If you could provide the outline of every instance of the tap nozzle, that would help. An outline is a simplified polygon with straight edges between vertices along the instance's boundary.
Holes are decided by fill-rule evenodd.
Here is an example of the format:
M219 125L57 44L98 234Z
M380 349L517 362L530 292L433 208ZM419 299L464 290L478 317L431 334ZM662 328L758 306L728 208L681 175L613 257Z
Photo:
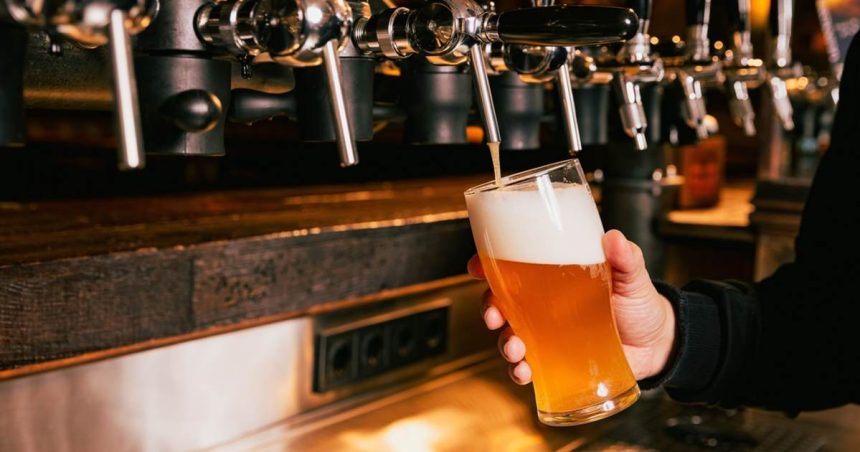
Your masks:
M795 126L793 118L793 109L786 85L784 80L775 74L770 74L768 78L771 96L775 113L785 131L792 131Z
M276 30L272 32L272 39L266 40L266 49L275 61L291 66L302 67L323 65L337 140L341 166L345 167L356 165L358 161L357 149L351 120L347 106L343 85L339 52L340 46L349 36L352 20L352 9L345 0L284 0L291 6L278 9L278 13L272 23L276 23Z
M358 165L358 157L351 119L348 112L342 82L342 73L338 49L338 41L334 39L327 42L323 47L323 59L329 93L331 99L340 160L342 167Z
M572 84L569 65L566 61L557 71L559 84L559 92L563 109L563 117L568 144L569 152L573 155L582 150L582 143L579 130L574 101Z
M637 150L643 150L647 149L647 139L645 134L647 127L647 117L645 113L638 84L631 80L622 73L616 73L612 82L620 105L619 110L622 125L627 135L634 139Z
M777 117L785 131L790 131L794 129L793 110L784 78L801 76L790 68L792 58L790 45L794 4L794 0L772 0L770 8L770 17L772 48L772 57L771 66L767 76L774 110Z
M0 16L25 26L42 28L51 36L68 38L86 47L95 47L107 44L109 48L110 66L113 82L116 119L118 158L120 169L142 169L145 161L136 81L130 42L130 36L143 30L148 26L154 13L154 3L145 0L125 1L110 0L98 1L76 1L70 8L60 7L53 2L32 2L20 0L7 0L0 10Z
M683 71L679 75L679 80L685 97L684 108L684 112L685 121L688 126L696 130L699 139L704 139L708 137L708 131L705 122L707 114L701 83L698 79Z
M142 128L136 80L129 34L125 24L128 18L127 13L120 9L115 9L110 12L110 20L108 28L111 69L114 88L114 102L116 118L116 127L118 138L118 160L120 169L139 169L144 167L145 155L143 148Z
M480 45L474 44L469 48L469 59L474 73L476 86L479 96L480 105L486 133L486 141L489 143L501 143L500 132L486 69L483 52Z
M747 136L753 136L756 134L755 119L755 114L750 100L746 83L740 80L728 81L728 87L730 102L730 110L734 121L738 126L743 128Z

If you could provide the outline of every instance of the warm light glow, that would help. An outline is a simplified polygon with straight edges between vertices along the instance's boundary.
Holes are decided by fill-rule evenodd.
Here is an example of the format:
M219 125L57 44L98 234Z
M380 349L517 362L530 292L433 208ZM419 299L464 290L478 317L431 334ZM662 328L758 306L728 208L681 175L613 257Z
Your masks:
M768 27L769 13L771 0L752 0L750 7L751 24L753 28L764 28Z
M433 451L432 443L440 436L438 430L431 424L419 421L412 421L407 419L394 424L383 432L384 442L392 451L396 450L411 451Z
M395 452L430 452L438 449L439 443L446 435L450 436L450 429L445 422L440 422L446 417L452 420L465 417L466 413L448 408L438 409L416 416L402 418L377 431L362 432L358 430L345 432L342 436L343 442L349 445L351 450L383 450Z
M800 77L796 78L790 78L785 80L786 87L789 92L803 91L808 87L809 83L809 79L806 77Z
M714 48L717 50L721 50L724 46L723 42L718 40L714 42Z
M484 132L483 127L474 125L469 125L466 129L467 142L471 144L480 144L484 142Z
M650 44L652 45L656 45L659 44L659 38L655 36L651 36L650 40Z
M678 35L673 35L671 39L673 43L677 44L680 43L681 39L682 38Z

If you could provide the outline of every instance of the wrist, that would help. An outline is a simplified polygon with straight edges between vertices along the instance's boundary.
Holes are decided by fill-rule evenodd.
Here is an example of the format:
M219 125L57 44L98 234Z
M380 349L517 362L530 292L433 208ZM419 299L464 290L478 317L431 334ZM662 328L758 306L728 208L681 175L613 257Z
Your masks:
M660 329L660 333L655 343L651 371L649 377L662 373L669 365L675 349L677 326L675 313L671 304L667 298L657 293L658 303L663 314L663 320Z

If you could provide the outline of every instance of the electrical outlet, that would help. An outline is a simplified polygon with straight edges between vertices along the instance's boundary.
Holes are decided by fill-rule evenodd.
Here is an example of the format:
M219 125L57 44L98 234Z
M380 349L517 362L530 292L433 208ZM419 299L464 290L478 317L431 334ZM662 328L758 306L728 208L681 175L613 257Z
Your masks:
M444 354L447 349L448 327L448 306L416 312L412 309L400 316L389 314L332 326L320 332L317 337L315 355L314 391L322 392L360 381Z
M420 325L420 333L422 353L423 356L436 356L444 353L447 349L448 327L448 311L444 309L433 310L419 316L417 320Z
M415 316L410 316L391 323L390 333L392 348L392 364L395 366L401 366L417 360L420 356L419 336L418 323Z
M366 377L374 375L384 371L389 366L390 356L390 349L389 345L390 339L386 333L384 326L374 326L357 331L359 338L359 377Z
M330 336L322 336L318 337L315 389L319 390L335 388L354 380L358 376L357 339L355 332L349 332Z

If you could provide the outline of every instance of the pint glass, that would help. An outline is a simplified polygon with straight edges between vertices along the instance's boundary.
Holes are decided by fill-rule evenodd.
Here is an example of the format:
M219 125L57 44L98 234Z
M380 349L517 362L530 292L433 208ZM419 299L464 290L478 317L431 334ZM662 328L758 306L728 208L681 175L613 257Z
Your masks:
M568 426L590 422L610 416L632 405L639 397L639 389L624 355L610 305L611 285L611 269L605 258L602 246L603 227L590 191L578 161L574 159L545 166L503 178L501 187L491 182L471 188L465 194L474 240L489 284L497 298L498 307L526 346L526 360L531 367L539 421L552 426Z

